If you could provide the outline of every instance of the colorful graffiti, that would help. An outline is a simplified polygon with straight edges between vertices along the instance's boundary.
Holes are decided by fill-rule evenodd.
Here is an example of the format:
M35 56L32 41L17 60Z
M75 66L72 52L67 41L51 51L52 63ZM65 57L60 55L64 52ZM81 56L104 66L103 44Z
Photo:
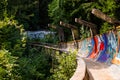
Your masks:
M96 61L107 63L120 64L120 32L118 31L109 31L108 33L100 34L102 35L97 35L91 38L89 38L82 40L79 44L79 48L78 53L80 56L90 58Z

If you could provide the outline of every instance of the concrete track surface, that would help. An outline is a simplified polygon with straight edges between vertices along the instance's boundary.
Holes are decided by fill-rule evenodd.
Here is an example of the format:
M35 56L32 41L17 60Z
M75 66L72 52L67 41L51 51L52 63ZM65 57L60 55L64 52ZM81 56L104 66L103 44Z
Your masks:
M114 64L108 65L107 65L104 63L97 62L90 59L84 58L79 57L77 61L78 64L76 70L74 74L71 78L70 80L120 80L120 66Z

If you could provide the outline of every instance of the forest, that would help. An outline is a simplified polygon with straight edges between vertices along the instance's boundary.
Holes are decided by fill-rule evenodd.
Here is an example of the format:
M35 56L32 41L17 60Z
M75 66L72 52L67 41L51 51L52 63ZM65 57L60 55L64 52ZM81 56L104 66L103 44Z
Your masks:
M58 38L58 31L47 26L50 24L56 26L58 29L61 28L64 30L65 36L65 42L73 40L70 29L62 26L60 25L60 21L71 24L77 26L77 27L79 34L77 39L83 39L89 37L90 37L90 28L86 27L75 22L75 18L80 18L80 19L88 21L97 25L96 27L97 33L97 34L101 34L104 33L109 30L113 27L113 24L108 23L98 18L91 13L91 10L94 8L101 10L104 13L110 16L119 20L120 20L120 0L16 0L0 0L0 80L69 80L70 78L73 74L76 68L76 53L78 52L71 52L70 54L66 54L66 53L57 51L40 47L31 46L29 43L33 42L50 43L57 44L61 41ZM31 40L26 37L28 36L24 35L25 30L26 31L38 31L41 30L48 30L57 32L56 36L53 38L49 35L46 36L45 39L35 39Z

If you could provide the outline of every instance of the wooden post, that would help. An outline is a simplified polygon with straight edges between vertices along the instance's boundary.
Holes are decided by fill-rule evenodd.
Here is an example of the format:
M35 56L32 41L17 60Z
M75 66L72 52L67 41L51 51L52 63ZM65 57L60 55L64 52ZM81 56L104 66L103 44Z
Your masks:
M42 44L38 43L40 44L36 43L29 43L29 45L33 46L44 47L45 48L54 50L64 52L69 52L65 49L60 48L58 47L60 46L56 47L52 45Z
M119 30L120 30L120 26L116 26L116 29Z
M79 18L75 18L75 22L76 22L80 24L84 25L91 28L95 28L96 26L96 25L90 22L84 21L86 20L82 20Z
M77 27L73 25L66 23L65 23L61 21L60 20L60 25L61 25L68 28L72 29L76 29L77 31Z
M48 27L50 27L54 29L58 28L57 27L53 25L49 24L48 23Z
M93 32L91 28L90 29L90 34L92 38L93 36Z
M59 38L59 39L61 42L65 41L64 38L64 32L62 28L60 27L59 27L52 25L48 24L48 27L50 27L57 30Z
M66 23L65 23L61 21L60 20L60 25L65 27L70 28L72 33L73 39L74 40L78 39L78 28L76 26Z
M92 12L90 12L99 18L104 19L102 20L109 22L107 23L116 24L120 24L120 21L114 18L112 18L100 11L101 10L96 9L92 9Z
M79 18L75 18L75 22L79 23L80 24L85 26L90 27L90 31L92 36L96 34L97 34L96 29L96 25L90 22L84 21L86 20L82 20Z
M71 29L72 35L74 41L76 46L78 47L77 45L76 38L77 40L79 36L78 33L78 28L76 26L66 23L65 23L61 21L60 20L60 25Z

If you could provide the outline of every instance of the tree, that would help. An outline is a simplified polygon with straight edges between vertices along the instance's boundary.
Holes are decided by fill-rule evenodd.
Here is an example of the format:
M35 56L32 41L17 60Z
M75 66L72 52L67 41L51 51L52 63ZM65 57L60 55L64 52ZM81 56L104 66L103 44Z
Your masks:
M7 18L7 3L8 5L7 0L0 0L0 20L3 20L6 16Z
M54 64L54 68L52 69L51 67L52 70L50 71L54 71L52 73L54 74L51 76L50 77L48 80L59 80L57 79L62 80L69 80L72 76L75 71L76 65L76 53L78 52L75 51L73 52L68 53L70 54L63 53L61 54L58 52L55 53L55 59L56 59L54 63L56 62L56 64Z
M107 31L107 29L108 31L111 26L112 28L112 25L107 23L93 15L92 13L91 15L91 10L94 8L100 9L103 12L112 17L118 18L118 16L120 16L118 13L119 13L118 8L119 10L120 6L116 4L120 4L116 2L118 1L110 0L112 1L108 0L105 1L101 0L84 0L86 1L80 0L53 0L51 4L49 4L49 15L52 21L52 23L59 24L59 21L62 20L65 22L65 21L72 24L76 25L74 22L74 18L77 17L87 21L92 22L96 24L97 24L97 29L98 31L99 29L98 34L101 33L103 33ZM86 28L83 29L86 34L88 31L88 29L84 29ZM77 28L81 29L83 28L77 25L79 27ZM80 33L83 35L85 34ZM102 30L105 29L105 31Z
M23 24L26 31L27 30L35 30L40 29L39 26L39 0L28 0L30 1L26 0L18 0L20 1L12 0L8 0L7 3L7 11L8 17L14 17L14 19L18 20L20 24Z
M39 24L41 28L46 29L47 28L47 24L50 22L48 14L48 4L53 0L39 0L39 15L40 19L39 20Z

